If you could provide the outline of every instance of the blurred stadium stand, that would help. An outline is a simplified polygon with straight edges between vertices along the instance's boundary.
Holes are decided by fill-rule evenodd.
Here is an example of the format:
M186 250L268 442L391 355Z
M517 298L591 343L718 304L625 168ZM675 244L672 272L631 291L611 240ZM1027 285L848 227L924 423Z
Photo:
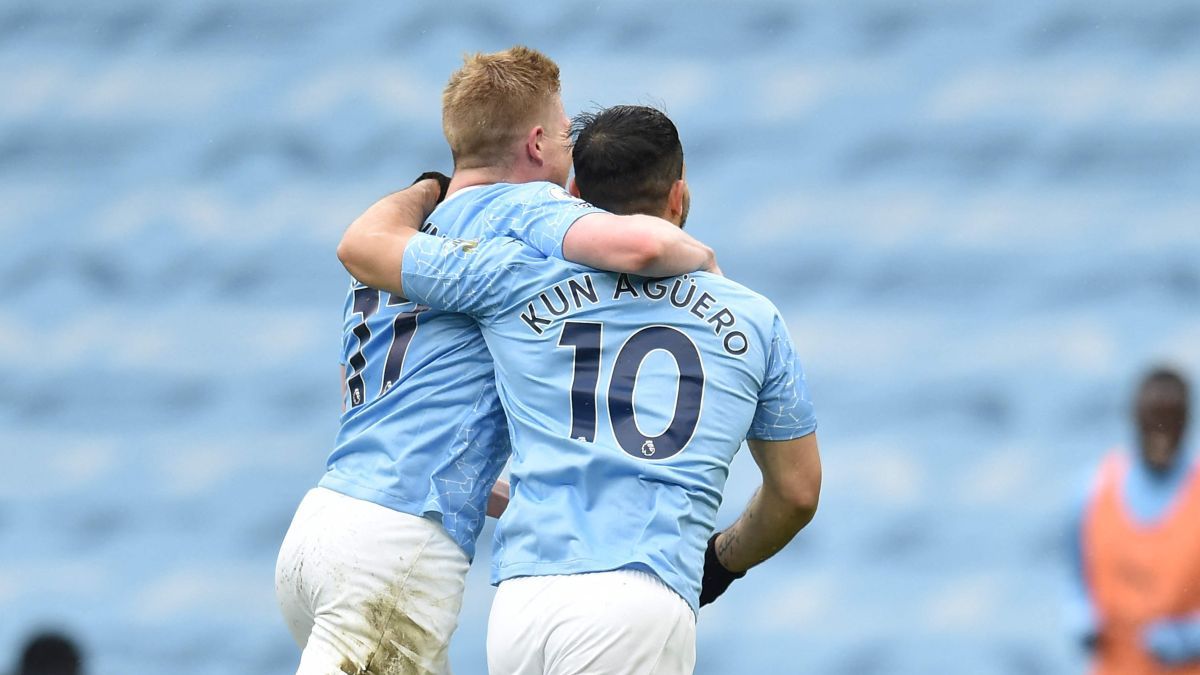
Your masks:
M92 675L290 673L299 658L273 603L273 559L294 507L319 474L337 422L340 313L347 281L332 252L343 227L366 205L425 169L450 167L440 128L440 89L462 53L526 43L550 53L563 67L567 110L627 102L663 104L682 130L693 194L691 231L717 248L724 271L771 296L784 311L807 364L821 422L827 481L818 519L785 553L750 575L700 617L698 674L1026 674L1077 672L1081 666L1058 627L1063 518L1089 464L1126 435L1125 395L1146 363L1166 358L1200 373L1200 6L1194 2L682 2L405 3L54 1L0 3L0 457L0 664L34 625L61 624L87 644ZM489 590L486 544L474 569L453 657L459 674L482 673ZM731 480L722 522L733 520L758 480L744 452Z

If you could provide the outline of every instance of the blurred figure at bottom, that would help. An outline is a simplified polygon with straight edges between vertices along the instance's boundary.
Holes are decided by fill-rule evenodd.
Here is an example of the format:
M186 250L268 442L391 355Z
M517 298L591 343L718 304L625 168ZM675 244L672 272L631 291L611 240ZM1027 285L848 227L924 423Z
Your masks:
M73 641L63 635L52 632L44 632L33 636L26 644L23 650L18 668L13 675L78 675L82 672L80 651Z
M1140 383L1133 406L1137 451L1112 450L1104 460L1070 532L1074 582L1070 622L1074 638L1092 653L1092 673L1104 675L1200 674L1200 471L1184 443L1189 409L1189 387L1183 376L1172 369L1160 368L1149 372Z

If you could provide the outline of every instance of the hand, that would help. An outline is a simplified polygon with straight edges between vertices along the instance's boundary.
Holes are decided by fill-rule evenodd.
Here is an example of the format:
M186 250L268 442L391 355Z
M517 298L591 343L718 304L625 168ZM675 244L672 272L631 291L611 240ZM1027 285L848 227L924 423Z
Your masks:
M700 606L702 607L714 601L725 592L732 582L743 577L745 572L733 572L724 567L717 556L716 545L717 540L721 533L717 532L709 539L705 554L701 593L700 594Z
M436 171L429 171L421 174L417 179L413 181L413 185L423 180L433 180L437 182L440 190L437 200L434 204L439 204L445 199L451 180L448 176Z
M714 274L721 276L724 276L717 263L715 252L711 256L709 261L702 270Z

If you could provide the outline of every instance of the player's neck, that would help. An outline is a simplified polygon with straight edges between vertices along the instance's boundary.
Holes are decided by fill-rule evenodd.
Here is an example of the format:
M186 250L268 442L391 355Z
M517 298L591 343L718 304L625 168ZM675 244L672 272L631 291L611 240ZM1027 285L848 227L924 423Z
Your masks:
M469 187L499 183L516 183L529 182L529 178L524 179L512 171L497 167L482 167L478 168L455 170L446 195L452 194L458 190Z
M448 196L461 189L468 187L501 183L519 184L547 180L547 178L537 175L538 172L524 171L520 168L504 167L481 167L466 169L457 169L452 176L447 195Z
M464 188L501 182L499 171L489 168L478 168L457 170L453 174L447 192L447 196L451 195L457 191Z

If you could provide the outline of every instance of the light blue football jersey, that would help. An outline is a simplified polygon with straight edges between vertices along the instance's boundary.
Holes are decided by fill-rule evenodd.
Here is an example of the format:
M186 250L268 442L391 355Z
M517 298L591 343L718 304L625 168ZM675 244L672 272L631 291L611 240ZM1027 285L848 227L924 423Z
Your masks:
M787 440L811 434L817 425L802 369L779 311L764 297L724 277L703 272L656 280L601 272L545 256L511 238L478 242L419 235L409 242L403 261L403 285L407 296L432 306L469 313L478 320L495 360L497 384L512 434L511 500L497 530L493 583L519 576L572 574L636 567L657 575L697 610L706 540L711 535L731 460L744 439Z
M406 513L438 519L470 558L485 517L488 492L509 456L509 436L495 386L493 363L476 323L467 316L433 310L353 282L346 301L342 361L346 370L345 410L321 486ZM600 211L549 182L522 184L497 184L458 191L436 209L423 227L427 232L482 239L503 235L518 237L542 255L561 256L564 233L580 216Z

